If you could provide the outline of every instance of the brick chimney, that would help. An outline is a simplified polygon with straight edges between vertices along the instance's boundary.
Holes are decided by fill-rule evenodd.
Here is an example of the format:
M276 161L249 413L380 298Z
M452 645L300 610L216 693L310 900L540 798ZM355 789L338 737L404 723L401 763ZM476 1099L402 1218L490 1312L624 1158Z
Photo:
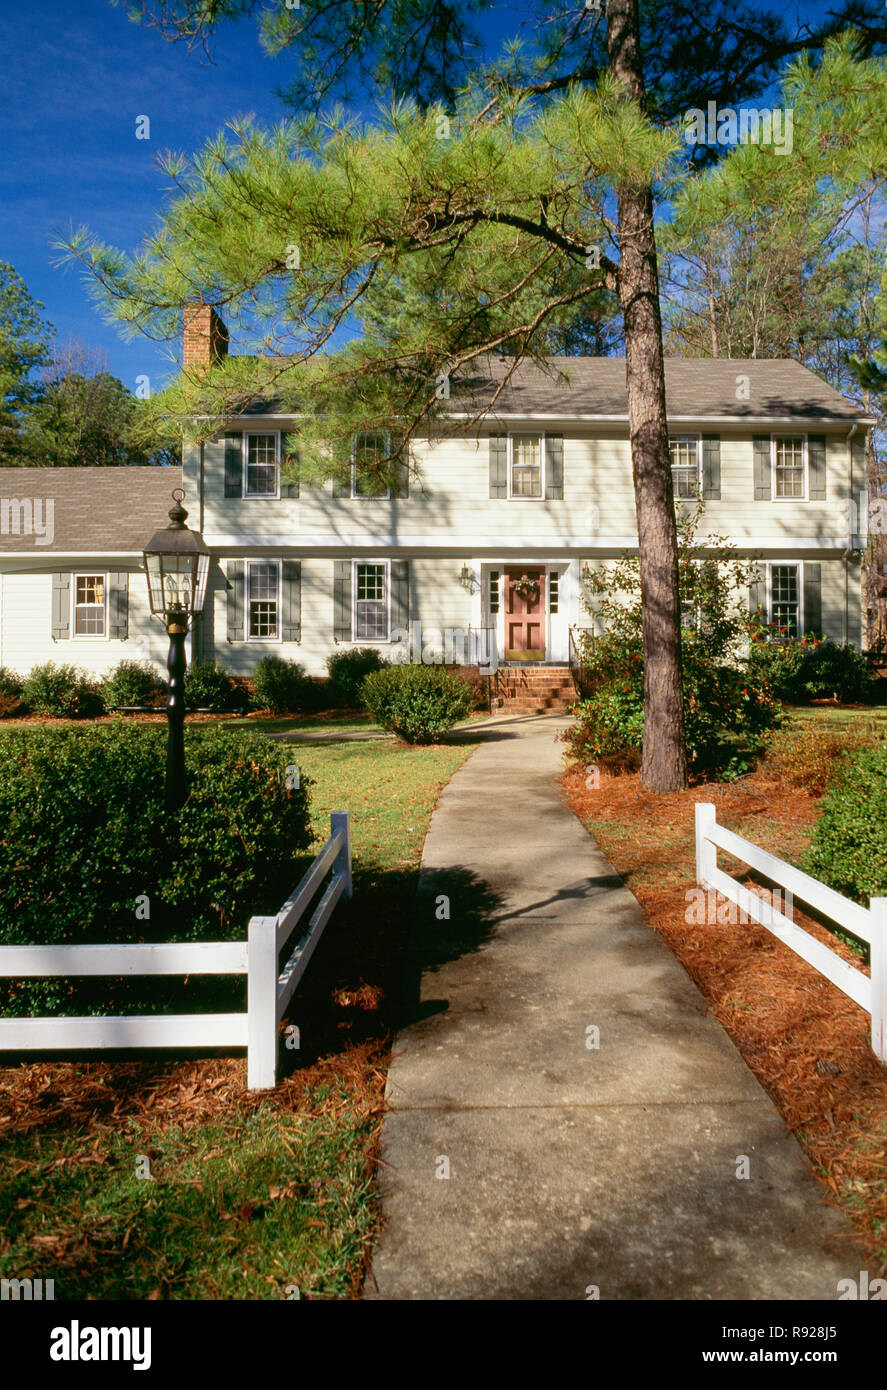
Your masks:
M212 306L197 301L186 305L184 309L184 339L183 366L185 370L204 370L228 355L228 332L224 322Z

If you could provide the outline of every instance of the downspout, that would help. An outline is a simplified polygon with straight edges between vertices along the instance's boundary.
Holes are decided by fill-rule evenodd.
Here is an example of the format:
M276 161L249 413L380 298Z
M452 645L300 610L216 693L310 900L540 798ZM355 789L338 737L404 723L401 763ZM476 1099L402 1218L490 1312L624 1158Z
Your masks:
M854 422L846 438L848 450L848 461L850 465L850 480L848 488L850 504L848 511L848 526L849 530L848 545L842 554L844 586L843 623L843 641L846 646L849 640L849 557L853 551L852 543L854 534L852 528L854 500L852 494L852 475L851 441L858 427L858 422Z

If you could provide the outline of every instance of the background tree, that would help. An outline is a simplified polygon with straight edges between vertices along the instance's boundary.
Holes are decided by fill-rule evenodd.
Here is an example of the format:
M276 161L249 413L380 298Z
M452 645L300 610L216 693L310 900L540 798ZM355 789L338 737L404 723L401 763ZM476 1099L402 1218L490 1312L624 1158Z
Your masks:
M148 431L143 404L108 370L106 354L74 338L56 346L40 372L40 392L22 416L17 447L17 463L45 467L117 466L180 461L179 444L167 433L166 439L154 423Z
M37 369L48 360L53 328L40 317L43 305L31 297L22 279L9 263L0 263L0 467L19 462L21 447L21 421L39 397L40 384L36 376Z

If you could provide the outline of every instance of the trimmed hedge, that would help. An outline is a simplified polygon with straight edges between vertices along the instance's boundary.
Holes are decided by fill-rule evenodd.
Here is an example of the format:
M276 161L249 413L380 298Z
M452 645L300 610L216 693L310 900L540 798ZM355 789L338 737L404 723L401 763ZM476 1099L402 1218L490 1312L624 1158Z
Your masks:
M364 679L361 689L363 701L377 723L410 743L426 744L438 741L445 732L471 712L474 704L473 690L466 682L435 665L397 664L372 673Z
M195 663L187 669L185 677L185 704L188 709L208 709L226 711L248 705L248 698L237 687L223 667L214 661Z
M122 660L105 678L103 684L103 692L106 705L109 709L115 706L142 706L158 703L163 696L166 684L159 675L155 666L149 661Z
M367 675L390 665L389 661L380 654L376 648L361 647L339 651L328 657L326 663L329 674L330 693L337 702L349 708L361 707L361 683Z
M857 753L841 767L822 804L821 815L815 827L811 843L802 863L804 869L842 894L866 906L870 897L887 895L887 747Z
M252 676L252 689L256 706L269 710L273 714L288 714L299 713L313 708L317 698L314 686L305 673L301 665L278 656L267 656L258 661Z
M57 665L51 661L31 669L22 684L21 699L27 709L35 714L67 718L91 718L103 714L105 707L101 687L92 680L86 672L70 664Z
M165 729L116 723L79 729L43 728L11 731L0 740L0 866L0 942L37 944L244 939L249 916L276 912L304 869L303 855L311 840L307 779L293 791L285 786L285 769L292 755L257 732L213 729L186 730L186 756L191 788L185 806L171 816L164 810ZM185 990L181 977L150 979L21 982L0 980L0 1012L18 1014L49 1012L70 1013L155 1010L166 1003L181 1012L183 995L196 1002L243 996L243 982L236 978L226 990L212 977L195 977Z

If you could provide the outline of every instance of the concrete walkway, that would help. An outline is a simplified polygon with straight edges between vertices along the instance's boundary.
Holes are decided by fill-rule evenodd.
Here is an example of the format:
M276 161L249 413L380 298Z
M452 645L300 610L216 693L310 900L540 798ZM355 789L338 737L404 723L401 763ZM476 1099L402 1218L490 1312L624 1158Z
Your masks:
M567 807L556 779L563 749L553 738L563 722L549 717L488 729L483 743L443 791L426 840L404 1015L388 1080L380 1166L385 1222L364 1296L385 1299L585 1299L594 1285L604 1300L836 1299L838 1281L865 1268L848 1225L827 1203L773 1105L660 937L645 922L640 907Z

